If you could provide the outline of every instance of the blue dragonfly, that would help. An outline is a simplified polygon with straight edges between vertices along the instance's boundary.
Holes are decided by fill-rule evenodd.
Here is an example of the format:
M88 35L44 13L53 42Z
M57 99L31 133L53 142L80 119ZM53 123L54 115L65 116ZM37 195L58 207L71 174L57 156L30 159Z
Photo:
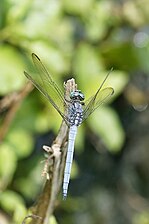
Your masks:
M30 76L25 70L24 73L25 75L33 84L47 99L51 103L61 116L69 127L68 145L65 168L64 172L63 187L63 198L65 199L67 196L69 182L74 150L74 145L77 132L78 126L80 126L85 119L97 108L108 100L110 96L112 96L115 90L111 87L102 88L110 73L108 73L96 92L92 97L85 101L85 96L80 90L76 89L70 93L69 100L65 98L65 94L58 86L40 59L36 54L32 53L32 59L37 71L37 74L32 73Z

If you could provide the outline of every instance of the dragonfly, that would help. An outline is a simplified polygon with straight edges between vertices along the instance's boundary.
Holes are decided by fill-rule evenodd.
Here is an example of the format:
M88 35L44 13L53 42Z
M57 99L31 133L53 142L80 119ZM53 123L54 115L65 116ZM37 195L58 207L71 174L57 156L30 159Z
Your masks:
M70 92L69 100L65 98L64 90L63 92L53 79L51 75L39 57L34 53L32 53L32 59L37 72L35 75L35 73L29 74L25 71L24 72L25 75L33 84L47 99L53 106L65 121L69 128L68 141L68 145L64 172L63 185L63 198L66 199L67 195L69 182L70 180L70 176L73 159L75 139L76 138L78 126L80 126L85 119L96 109L108 100L114 93L114 89L111 87L102 88L110 73L108 73L103 81L93 96L92 96L87 100L85 100L85 97L81 90L76 89L76 90Z

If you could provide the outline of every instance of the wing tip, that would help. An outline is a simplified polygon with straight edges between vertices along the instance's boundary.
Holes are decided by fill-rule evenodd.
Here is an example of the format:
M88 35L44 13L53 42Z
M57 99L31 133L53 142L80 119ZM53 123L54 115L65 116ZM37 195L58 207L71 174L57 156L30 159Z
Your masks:
M63 195L63 201L66 201L67 197L67 195Z
M113 95L115 91L114 90L111 86L110 89L111 87L111 95Z
M31 76L25 71L24 70L24 74L26 77L27 78L30 80L31 80Z
M40 62L40 58L34 53L32 53L32 58L34 59L35 58L39 60Z
M26 71L25 72L24 70L24 74L27 78L28 74Z

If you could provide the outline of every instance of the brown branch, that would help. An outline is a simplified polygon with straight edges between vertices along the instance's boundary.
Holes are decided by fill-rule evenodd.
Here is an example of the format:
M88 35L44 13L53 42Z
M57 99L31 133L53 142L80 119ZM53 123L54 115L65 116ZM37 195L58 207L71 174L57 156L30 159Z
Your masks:
M47 178L43 191L40 196L32 210L33 215L29 215L23 220L27 219L27 217L32 218L29 224L47 224L49 223L49 219L53 212L55 208L58 194L61 188L63 177L64 168L65 164L65 160L67 148L67 139L68 127L64 121L63 121L60 128L59 132L51 147L47 146L43 146L44 150L46 150L47 151L49 155L47 161L46 159L45 167L43 171L43 173ZM77 87L74 79L72 79L67 81L65 85L65 96L66 100L70 100L69 96L71 91L75 90ZM35 219L34 217L39 217Z
M33 219L28 223L33 224L37 223L35 224L49 223L49 218L53 212L53 211L55 207L57 196L62 182L63 174L61 171L62 165L62 161L66 160L65 159L66 149L66 139L68 128L64 122L62 122L59 133L56 139L51 147L45 146L44 147L49 154L49 158L47 160L53 159L52 160L52 164L49 168L47 172L49 177L46 181L43 191L38 200L36 203L35 207L32 208L33 214L39 217L41 217L41 219ZM61 142L61 144L58 143Z
M3 98L0 102L0 111L2 111L9 107L10 107L4 119L0 129L0 142L2 142L12 122L14 117L15 117L16 113L19 108L22 101L28 94L33 88L34 87L30 84L32 83L28 83L24 88L24 89L17 93L14 93Z

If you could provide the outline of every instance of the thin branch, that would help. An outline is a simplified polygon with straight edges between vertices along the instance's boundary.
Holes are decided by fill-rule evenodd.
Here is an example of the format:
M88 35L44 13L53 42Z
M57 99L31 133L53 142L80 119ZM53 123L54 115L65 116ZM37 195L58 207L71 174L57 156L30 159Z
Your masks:
M4 119L0 129L0 142L2 142L15 116L17 111L19 108L22 101L28 94L33 88L34 87L30 84L32 83L28 83L24 88L24 89L17 93L14 93L3 98L0 102L0 111L2 111L9 107L10 107Z

